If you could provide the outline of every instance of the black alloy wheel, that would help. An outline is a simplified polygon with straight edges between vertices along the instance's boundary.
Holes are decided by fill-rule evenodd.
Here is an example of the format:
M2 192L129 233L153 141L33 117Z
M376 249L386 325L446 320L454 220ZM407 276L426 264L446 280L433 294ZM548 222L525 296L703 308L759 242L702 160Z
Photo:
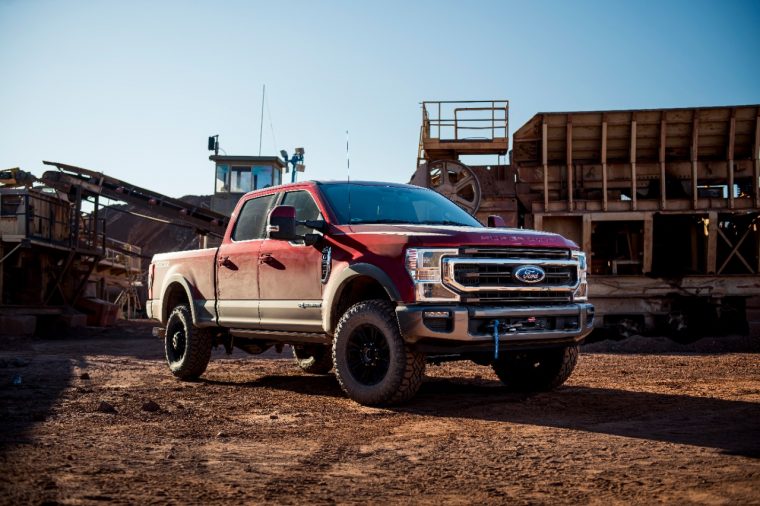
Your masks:
M185 332L184 325L179 321L175 321L172 326L167 328L167 341L166 352L169 363L176 363L181 361L186 351L187 345L187 338Z
M380 383L387 374L390 363L390 350L386 338L378 328L370 324L363 324L356 328L349 337L347 347L347 362L348 368L353 377L361 383L368 386Z

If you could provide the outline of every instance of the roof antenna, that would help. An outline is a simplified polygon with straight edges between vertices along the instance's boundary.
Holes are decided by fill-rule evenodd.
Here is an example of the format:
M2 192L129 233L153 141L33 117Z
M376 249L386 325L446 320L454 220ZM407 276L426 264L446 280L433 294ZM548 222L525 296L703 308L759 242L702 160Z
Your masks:
M349 143L349 132L350 131L346 130L346 154L347 172L348 194L348 224L351 225L351 197L350 174L350 166Z
M259 150L258 156L261 156L262 146L263 121L264 108L265 94L265 84L263 84L262 89L261 109L260 122Z

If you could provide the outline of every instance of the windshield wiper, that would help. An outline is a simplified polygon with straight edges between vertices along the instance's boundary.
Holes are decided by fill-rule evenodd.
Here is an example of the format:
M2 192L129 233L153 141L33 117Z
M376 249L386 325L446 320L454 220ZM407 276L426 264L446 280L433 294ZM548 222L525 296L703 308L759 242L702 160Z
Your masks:
M351 220L350 224L413 224L407 220L393 219L382 219L360 220Z

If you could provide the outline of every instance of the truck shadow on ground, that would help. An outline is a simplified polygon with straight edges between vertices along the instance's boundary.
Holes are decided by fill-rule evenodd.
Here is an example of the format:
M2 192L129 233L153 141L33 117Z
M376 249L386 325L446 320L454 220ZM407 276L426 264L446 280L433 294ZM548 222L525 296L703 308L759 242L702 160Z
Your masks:
M415 398L406 404L386 408L395 412L429 417L460 418L551 427L718 449L724 453L760 458L760 404L756 403L685 395L642 392L584 386L566 386L552 392L528 395L510 392L497 381L441 377L428 377ZM269 375L245 382L202 380L210 384L281 390L310 396L345 397L334 376L313 377Z
M582 386L565 386L553 392L530 395L510 393L496 381L491 384L469 384L453 378L428 378L415 399L409 405L401 406L395 410L429 416L454 417L546 426L665 442L714 448L729 454L760 458L760 404L756 403L685 395L629 391L620 389Z

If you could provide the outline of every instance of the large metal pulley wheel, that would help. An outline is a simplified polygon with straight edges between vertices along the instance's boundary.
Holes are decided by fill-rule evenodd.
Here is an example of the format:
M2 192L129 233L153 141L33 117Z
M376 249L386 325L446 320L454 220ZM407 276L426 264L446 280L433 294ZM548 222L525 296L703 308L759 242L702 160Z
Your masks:
M472 169L458 161L446 160L439 160L428 163L426 167L428 174L429 187L439 193L443 195L472 215L479 209L481 201L481 189L479 181Z

